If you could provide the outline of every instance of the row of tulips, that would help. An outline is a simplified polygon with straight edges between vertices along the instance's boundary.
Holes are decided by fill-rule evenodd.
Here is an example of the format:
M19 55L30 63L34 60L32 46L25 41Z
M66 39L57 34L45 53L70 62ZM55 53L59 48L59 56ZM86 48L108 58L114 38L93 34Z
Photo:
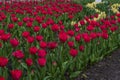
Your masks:
M0 63L0 80L68 80L72 80L80 74L81 70L83 70L88 64L92 64L100 60L106 55L110 52L118 47L120 43L119 44L120 37L119 33L120 13L116 14L115 16L111 16L107 18L96 21L93 19L98 17L98 14L93 15L88 17L89 16L86 16L81 20L76 17L80 15L80 14L82 10L82 6L78 4L73 3L62 0L55 0L51 1L45 0L47 1L39 2L31 2L33 1L27 2L13 2L12 4L8 3L2 4L1 2L0 9ZM71 25L71 22L76 19L78 20L76 24Z

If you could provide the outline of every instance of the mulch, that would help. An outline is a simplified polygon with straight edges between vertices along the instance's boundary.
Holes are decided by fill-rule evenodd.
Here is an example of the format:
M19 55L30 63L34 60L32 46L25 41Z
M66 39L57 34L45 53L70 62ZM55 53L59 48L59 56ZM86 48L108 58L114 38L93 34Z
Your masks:
M101 61L92 66L91 66L87 69L85 70L87 71L82 72L79 77L74 80L120 80L120 49L117 50L113 52L112 53L112 54L108 56Z

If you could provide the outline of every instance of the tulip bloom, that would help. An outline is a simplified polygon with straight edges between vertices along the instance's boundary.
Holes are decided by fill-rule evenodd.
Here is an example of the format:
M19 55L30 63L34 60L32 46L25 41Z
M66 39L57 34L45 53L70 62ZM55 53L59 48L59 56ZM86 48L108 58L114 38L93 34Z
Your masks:
M0 67L5 67L8 63L8 58L1 56L0 57Z
M44 58L39 58L38 60L38 64L42 67L44 67L46 64L46 59Z
M20 80L20 79L22 76L22 71L17 69L16 69L14 70L13 70L10 72L13 80Z

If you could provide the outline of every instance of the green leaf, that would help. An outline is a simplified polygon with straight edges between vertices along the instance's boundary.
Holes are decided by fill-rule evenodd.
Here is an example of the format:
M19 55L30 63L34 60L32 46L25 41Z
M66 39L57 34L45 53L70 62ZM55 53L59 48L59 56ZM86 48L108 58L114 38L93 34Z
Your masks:
M68 63L68 61L65 61L67 62L62 63L62 68L65 69L67 67Z
M69 65L67 60L66 62L62 63L62 74L64 74Z
M21 66L27 70L28 68L26 64L25 63L21 63Z
M47 76L42 80L49 80L51 77L52 76Z
M120 34L118 34L118 39L120 39Z
M77 72L73 72L70 76L70 78L74 78L78 76L80 73L80 71L75 71Z

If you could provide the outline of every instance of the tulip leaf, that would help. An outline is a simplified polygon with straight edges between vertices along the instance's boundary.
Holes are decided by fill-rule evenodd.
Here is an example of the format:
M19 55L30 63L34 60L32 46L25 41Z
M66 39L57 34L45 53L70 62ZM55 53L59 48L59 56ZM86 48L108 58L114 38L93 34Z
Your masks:
M63 63L62 64L62 73L64 73L68 67L69 65L68 66L68 61L67 61Z
M77 72L73 72L70 76L70 78L74 78L78 76L80 73L80 71L75 71Z
M52 76L47 76L42 80L49 80L51 77Z
M27 70L28 68L26 64L25 63L21 63L21 66Z
M120 34L118 34L118 38L120 39Z

